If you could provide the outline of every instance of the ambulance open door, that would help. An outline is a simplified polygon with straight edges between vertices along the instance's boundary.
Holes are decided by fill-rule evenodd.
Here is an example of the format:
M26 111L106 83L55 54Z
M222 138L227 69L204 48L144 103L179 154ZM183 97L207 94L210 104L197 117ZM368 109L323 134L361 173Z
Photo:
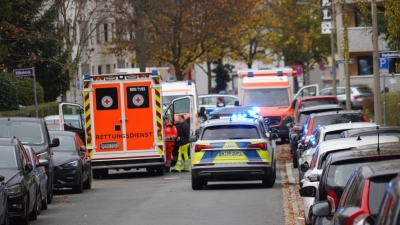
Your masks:
M319 94L319 89L318 84L313 84L315 85L310 85L302 87L296 94L293 99L291 106L293 110L297 101L297 99L307 97L318 96Z
M178 116L183 115L185 118L190 128L190 132L192 136L193 135L195 134L195 121L194 114L195 116L194 108L195 110L194 104L194 100L192 96L186 96L188 97L183 97L175 99L172 101L170 103L167 107L164 113L164 115L168 117L170 121L174 124L178 123Z
M59 128L60 130L71 131L76 132L80 137L85 144L86 142L85 127L84 114L84 110L82 106L78 104L70 103L60 103L59 108Z

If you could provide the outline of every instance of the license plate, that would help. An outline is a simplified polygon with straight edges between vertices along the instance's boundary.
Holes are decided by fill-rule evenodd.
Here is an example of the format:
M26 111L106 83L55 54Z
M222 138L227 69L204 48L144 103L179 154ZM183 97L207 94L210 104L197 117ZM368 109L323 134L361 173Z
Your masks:
M240 156L242 155L242 151L221 151L220 154L220 156Z
M100 149L115 149L119 148L119 144L117 143L103 143L101 144L100 145Z

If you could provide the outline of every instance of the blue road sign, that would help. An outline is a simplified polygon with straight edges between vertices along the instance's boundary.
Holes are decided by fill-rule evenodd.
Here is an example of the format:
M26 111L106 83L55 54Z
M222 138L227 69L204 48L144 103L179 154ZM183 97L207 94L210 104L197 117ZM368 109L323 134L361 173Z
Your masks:
M388 69L389 67L389 59L387 58L379 58L379 69Z
M35 76L35 72L34 68L28 68L24 69L14 69L13 72L13 76L18 77Z
M400 58L400 52L394 51L387 51L385 52L380 52L379 54L379 58Z
M332 72L333 74L332 68L331 66L330 69L330 76L332 79Z

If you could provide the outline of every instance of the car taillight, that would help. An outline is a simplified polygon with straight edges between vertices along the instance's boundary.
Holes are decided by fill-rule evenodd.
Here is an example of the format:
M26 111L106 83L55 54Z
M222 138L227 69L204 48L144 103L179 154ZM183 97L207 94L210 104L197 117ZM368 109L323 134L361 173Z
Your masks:
M365 180L361 195L360 196L360 209L352 213L353 214L349 216L349 219L347 224L351 224L355 225L364 224L364 219L370 215L369 206L369 198L370 184L370 180L366 179L368 180Z
M300 134L301 132L301 128L298 126L294 126L292 131L295 133Z
M267 150L267 144L265 143L259 143L255 144L250 144L246 147L249 148L256 149Z
M196 145L195 148L195 152L199 152L203 150L210 149L214 149L213 146L207 145Z
M336 193L332 190L328 188L326 188L327 194L327 200L330 205L331 209L331 211L332 215L334 214L338 206L338 199ZM333 216L328 216L327 219L330 220L333 218L331 217Z
M352 97L355 99L357 99L361 97L361 96L356 95Z
M365 122L369 122L369 121L368 117L364 114L363 113L362 117L364 121Z

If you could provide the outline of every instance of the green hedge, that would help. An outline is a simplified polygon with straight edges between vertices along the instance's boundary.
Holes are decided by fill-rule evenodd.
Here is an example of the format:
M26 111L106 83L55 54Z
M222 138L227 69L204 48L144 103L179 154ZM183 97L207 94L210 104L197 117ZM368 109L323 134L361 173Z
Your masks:
M2 73L0 76L6 78L15 84L17 93L17 103L22 105L29 106L34 105L34 89L33 78L29 77L27 77L24 79L16 78L11 75L12 74L6 73ZM36 83L37 99L38 103L43 103L44 101L44 90L42 86L37 82Z
M17 93L17 89L15 84L13 82L8 79L4 77L0 77L0 110L14 110L18 109Z
M386 125L389 126L400 126L400 92L390 92L386 93ZM363 110L368 116L373 118L374 116L374 102L373 98L368 98L363 100ZM384 120L384 109L383 111L384 103L384 95L380 93L381 99L381 106L382 124Z
M39 117L44 117L50 115L58 115L59 113L59 103L57 102L48 102L50 103L46 103L38 104L38 109ZM6 117L7 116L15 117L19 116L26 117L29 113L33 117L37 116L36 115L35 108L34 104L33 106L29 106L25 108L22 108L18 110L8 111L0 111L0 116Z

